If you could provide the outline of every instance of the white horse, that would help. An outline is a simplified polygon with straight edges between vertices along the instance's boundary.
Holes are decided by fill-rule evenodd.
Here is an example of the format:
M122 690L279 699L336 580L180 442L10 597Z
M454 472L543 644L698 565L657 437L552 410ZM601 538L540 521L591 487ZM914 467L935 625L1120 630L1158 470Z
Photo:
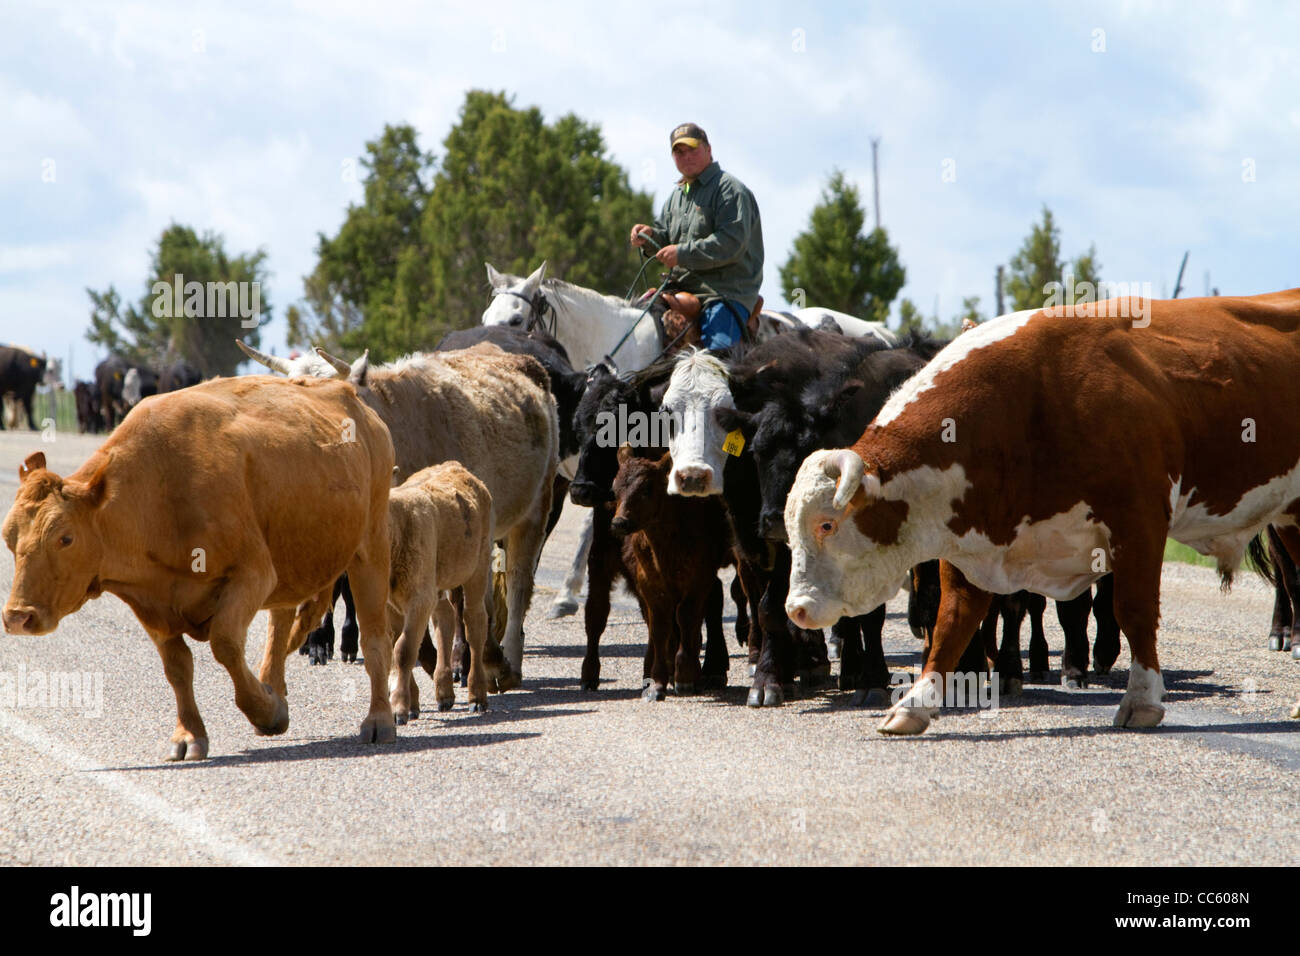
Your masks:
M489 263L485 263L493 295L482 317L482 324L530 328L534 322L551 331L568 353L574 369L589 368L609 357L622 370L640 370L660 355L663 347L655 319L643 307L616 296L607 295L554 278L545 279L546 262L526 278L501 274ZM579 547L563 585L550 606L548 617L556 618L574 614L579 606L578 596L584 584L592 534L592 514L587 512ZM576 456L561 462L559 473L572 480L577 464Z
M644 303L635 304L554 278L546 278L546 262L526 278L499 273L490 263L485 263L492 294L480 324L505 325L521 328L544 327L564 346L575 369L589 368L609 357L620 370L633 371L644 368L661 354L663 347L655 320L644 308ZM758 335L759 342L804 326L818 328L829 318L843 334L854 337L873 336L892 346L898 339L881 323L862 320L834 310L819 308L805 308L791 312L760 311ZM588 513L578 551L562 587L552 603L547 616L555 618L574 614L578 608L578 595L584 583L592 530L592 517ZM560 463L560 473L572 480L576 467L576 457Z
M898 337L881 322L865 320L837 311L819 307L807 307L790 312L784 311L761 310L759 317L759 332L757 337L761 341L774 335L792 331L802 326L814 328L829 328L828 321L843 334L850 337L875 337L892 348L898 344Z

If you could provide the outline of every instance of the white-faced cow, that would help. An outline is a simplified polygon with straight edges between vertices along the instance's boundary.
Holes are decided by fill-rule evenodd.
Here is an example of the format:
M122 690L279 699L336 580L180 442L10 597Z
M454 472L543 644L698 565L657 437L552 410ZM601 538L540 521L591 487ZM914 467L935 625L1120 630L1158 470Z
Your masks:
M2 614L6 632L39 636L106 590L129 605L159 650L179 711L167 759L203 759L210 744L193 693L193 659L183 636L207 642L234 682L236 703L260 734L282 734L290 724L284 677L284 656L305 637L340 574L346 570L354 587L371 690L370 710L360 729L363 741L392 741L396 732L386 690L391 648L385 612L389 569L388 500L394 457L388 430L347 383L253 376L215 381L144 400L79 470L65 479L47 470L43 453L33 453L19 470L21 485L2 527L5 543L15 555L15 580ZM270 628L259 676L255 678L244 658L246 631L258 609L270 609Z
M1300 555L1300 338L1300 289L1266 295L1162 301L1117 300L1074 306L1072 317L1050 309L1002 316L962 335L891 399L852 448L818 452L803 462L784 512L794 558L786 609L793 620L809 628L873 607L892 592L905 569L925 559L944 558L954 567L922 679L889 714L883 732L921 733L936 712L941 675L950 671L988 606L989 594L1028 589L1060 600L1073 598L1110 570L1114 572L1114 613L1133 654L1128 686L1115 719L1116 726L1151 727L1163 719L1163 681L1155 648L1163 551L1167 535L1215 558L1226 584L1253 536L1273 521L1292 557Z

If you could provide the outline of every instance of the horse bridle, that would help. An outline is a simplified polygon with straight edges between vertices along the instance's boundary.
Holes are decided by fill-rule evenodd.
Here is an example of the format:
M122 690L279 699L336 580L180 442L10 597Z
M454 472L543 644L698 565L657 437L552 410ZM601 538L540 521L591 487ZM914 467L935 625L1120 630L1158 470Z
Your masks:
M540 325L541 329L554 339L556 330L556 314L553 306L539 288L533 298L509 289L493 290L492 298L505 294L513 296L526 302L529 306L529 312L524 324L524 332L530 332ZM548 325L547 318L548 314L550 318Z

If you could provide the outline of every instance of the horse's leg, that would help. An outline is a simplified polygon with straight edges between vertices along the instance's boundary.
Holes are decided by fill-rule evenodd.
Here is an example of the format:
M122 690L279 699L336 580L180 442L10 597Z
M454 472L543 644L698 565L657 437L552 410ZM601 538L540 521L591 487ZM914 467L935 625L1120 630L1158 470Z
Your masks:
M553 619L575 614L579 606L579 595L584 583L593 534L593 511L588 509L577 551L574 556L570 569L561 589L554 599L548 612L548 617ZM559 497L561 504L564 499Z

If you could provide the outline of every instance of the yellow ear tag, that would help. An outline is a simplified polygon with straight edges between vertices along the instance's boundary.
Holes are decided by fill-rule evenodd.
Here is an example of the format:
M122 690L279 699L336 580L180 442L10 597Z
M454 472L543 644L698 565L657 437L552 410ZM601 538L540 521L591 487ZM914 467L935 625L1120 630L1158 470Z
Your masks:
M741 431L738 429L729 432L724 441L722 448L726 453L732 456L739 457L743 451L745 440Z

